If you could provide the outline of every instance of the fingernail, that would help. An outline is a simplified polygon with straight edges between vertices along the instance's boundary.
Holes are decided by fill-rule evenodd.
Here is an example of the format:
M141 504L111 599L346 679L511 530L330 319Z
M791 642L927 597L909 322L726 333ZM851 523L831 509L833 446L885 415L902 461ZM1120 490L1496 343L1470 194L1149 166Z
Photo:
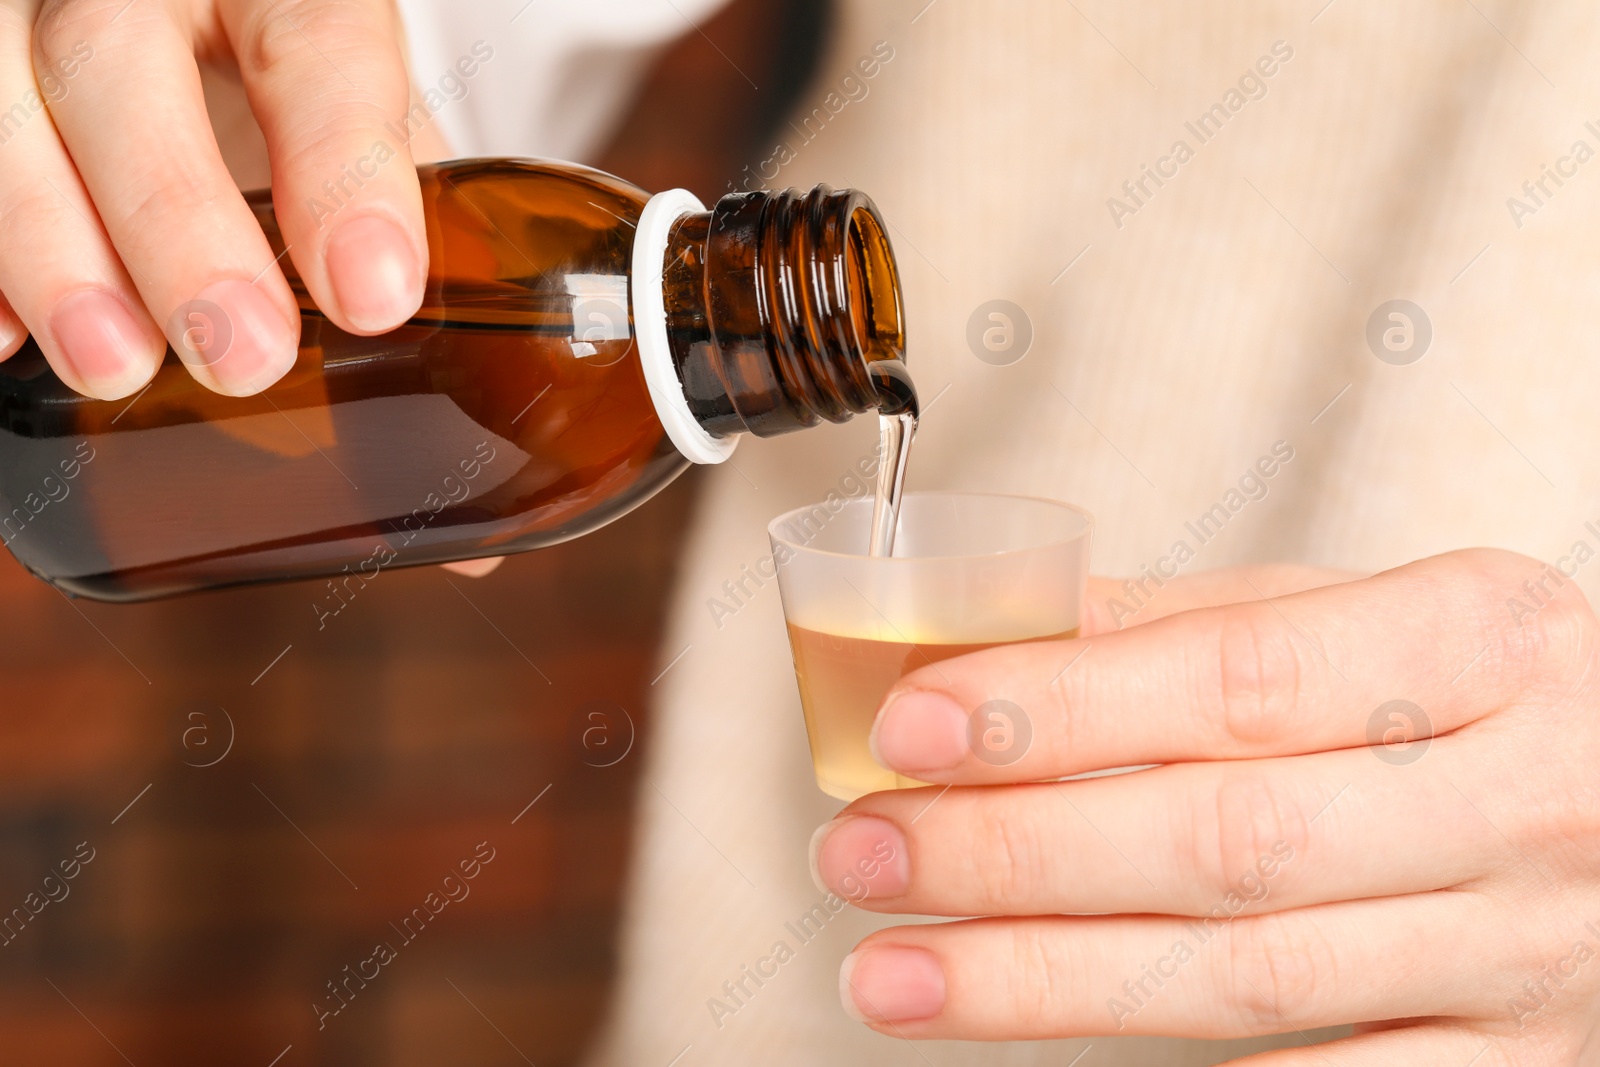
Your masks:
M226 279L212 283L174 313L169 324L169 342L199 380L217 392L238 396L255 394L276 382L293 366L297 356L297 331L262 290L244 279Z
M925 773L951 770L961 765L970 753L968 734L969 716L953 699L939 692L912 691L897 695L878 713L869 737L869 748L875 760L883 767L917 778Z
M845 1011L858 1021L898 1023L930 1019L942 1011L946 998L946 984L942 966L934 954L924 949L900 946L879 946L853 952L844 959L840 971L840 998Z
M338 226L327 242L326 257L332 289L340 311L358 329L375 333L395 329L417 311L423 296L423 275L412 243L395 223L381 216L369 215L349 219Z
M21 344L26 335L26 331L19 321L9 314L0 312L0 357L8 355Z
M148 380L157 363L153 339L143 330L130 310L119 298L104 290L86 289L70 294L58 303L50 318L50 330L62 359L85 392L100 399L119 399L133 393Z
M449 562L441 565L445 569L464 576L474 578L482 578L496 570L506 558L502 556L484 558Z
M909 887L910 869L905 837L893 822L873 816L847 815L820 826L811 840L810 855L812 877L819 890L834 893L854 903L859 903L868 896L891 898L904 894Z

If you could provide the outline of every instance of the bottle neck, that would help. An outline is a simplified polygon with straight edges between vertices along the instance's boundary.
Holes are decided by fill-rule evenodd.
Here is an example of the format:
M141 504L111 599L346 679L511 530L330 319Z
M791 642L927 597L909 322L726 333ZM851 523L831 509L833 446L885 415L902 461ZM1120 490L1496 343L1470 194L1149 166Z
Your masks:
M744 433L771 436L894 406L890 366L901 367L905 348L899 279L883 221L870 199L860 192L819 186L809 191L738 193L723 197L712 210L682 215L668 232L661 280L669 353L692 419L715 438Z

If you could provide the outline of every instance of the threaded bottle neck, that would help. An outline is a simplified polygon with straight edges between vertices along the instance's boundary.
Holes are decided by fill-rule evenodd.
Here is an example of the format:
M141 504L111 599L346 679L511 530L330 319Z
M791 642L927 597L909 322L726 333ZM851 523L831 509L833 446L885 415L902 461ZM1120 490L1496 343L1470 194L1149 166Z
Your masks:
M807 192L793 191L728 194L711 211L682 217L669 234L663 277L669 346L692 416L710 433L719 436L743 432L771 436L892 406L873 364L903 360L905 346L898 275L881 216L869 198L860 192L819 186Z

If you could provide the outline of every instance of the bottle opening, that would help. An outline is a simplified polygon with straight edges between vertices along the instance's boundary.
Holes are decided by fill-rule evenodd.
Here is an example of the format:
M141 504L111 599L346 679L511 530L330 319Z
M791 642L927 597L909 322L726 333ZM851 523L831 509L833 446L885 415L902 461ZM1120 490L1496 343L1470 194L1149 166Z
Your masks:
M859 206L851 213L847 236L847 292L860 295L852 304L857 346L867 362L904 359L905 345L899 282L893 254L879 218L867 206Z
M881 217L869 198L857 190L814 189L728 194L709 212L684 216L671 231L664 264L663 291L671 355L692 417L712 436L746 433L769 437L871 411L898 412L913 407L903 361L905 345L900 289L894 255Z

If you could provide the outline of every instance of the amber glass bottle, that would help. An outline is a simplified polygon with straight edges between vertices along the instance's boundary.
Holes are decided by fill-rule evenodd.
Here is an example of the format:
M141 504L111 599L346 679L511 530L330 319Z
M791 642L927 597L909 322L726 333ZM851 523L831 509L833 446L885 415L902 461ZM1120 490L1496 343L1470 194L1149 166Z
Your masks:
M78 396L59 382L31 341L0 369L0 538L29 570L69 593L122 602L251 582L348 575L367 581L384 569L529 550L579 536L628 512L695 462L720 461L743 432L768 436L907 403L900 293L894 260L881 218L865 195L826 189L729 195L708 210L681 189L654 196L609 175L571 164L509 160L470 160L420 168L431 258L426 297L415 318L377 338L347 335L321 315L284 257L303 315L299 359L287 377L255 398L222 397L196 384L173 349L145 393L110 403ZM284 251L267 193L248 196L276 252ZM226 330L226 324L196 321L195 329Z

